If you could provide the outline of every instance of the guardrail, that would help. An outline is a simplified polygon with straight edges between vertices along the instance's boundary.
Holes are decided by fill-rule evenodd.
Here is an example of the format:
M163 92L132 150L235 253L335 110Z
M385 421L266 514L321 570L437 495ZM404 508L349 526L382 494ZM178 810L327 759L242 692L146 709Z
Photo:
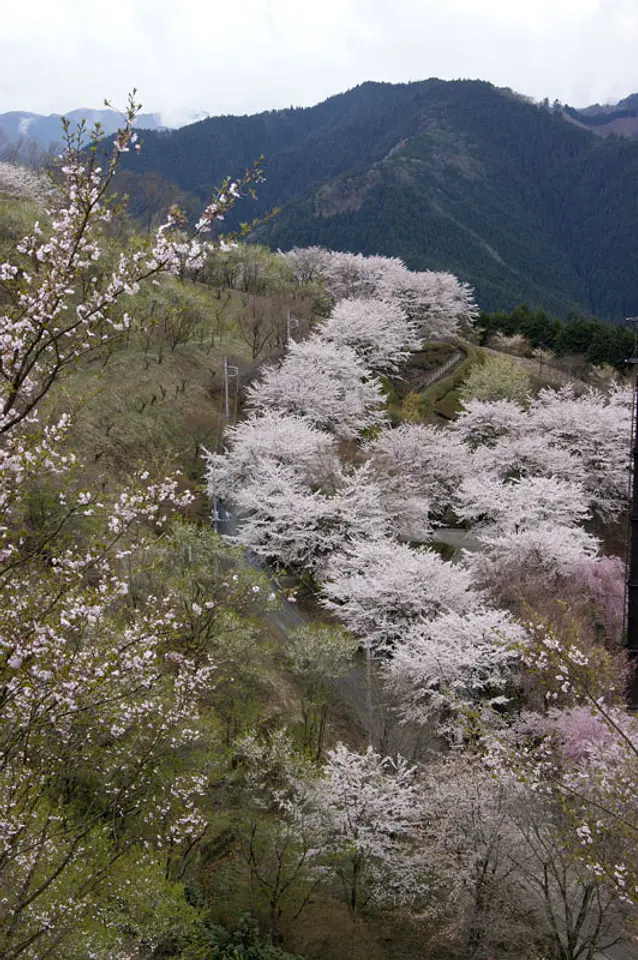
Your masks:
M444 377L450 369L457 365L467 357L462 351L456 351L446 362L424 378L422 389L425 389L438 380Z

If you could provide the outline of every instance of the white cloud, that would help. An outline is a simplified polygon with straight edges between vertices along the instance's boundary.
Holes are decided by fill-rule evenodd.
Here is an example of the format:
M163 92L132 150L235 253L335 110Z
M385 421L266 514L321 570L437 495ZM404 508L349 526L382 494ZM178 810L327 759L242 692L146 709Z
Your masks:
M197 113L242 113L293 105L309 105L366 80L408 81L434 76L483 78L537 98L546 96L577 104L616 99L638 90L638 3L634 0L457 0L324 0L319 4L304 4L296 0L243 0L233 11L216 0L112 0L106 5L87 4L85 0L34 0L30 3L5 5L0 43L0 110L23 109L46 113L100 105L105 96L124 104L128 89L137 85L146 109L161 111L169 121L182 122Z

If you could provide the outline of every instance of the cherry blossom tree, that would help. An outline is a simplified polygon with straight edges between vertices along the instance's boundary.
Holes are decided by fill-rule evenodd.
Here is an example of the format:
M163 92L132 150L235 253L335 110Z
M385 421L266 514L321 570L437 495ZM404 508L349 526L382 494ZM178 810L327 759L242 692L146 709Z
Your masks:
M509 859L525 899L539 919L535 925L538 939L544 940L551 955L569 960L579 960L583 957L594 957L621 943L630 941L631 912L607 878L587 870L574 858L567 837L569 826L559 804L524 790L520 807L513 812L512 819L518 845L509 850Z
M493 475L502 480L539 477L552 478L578 483L584 485L586 474L582 461L570 450L548 444L547 437L539 433L529 432L525 423L524 432L496 439L492 444L478 447L469 457L470 471L476 475Z
M215 496L231 501L234 492L245 483L255 480L259 481L260 471L265 461L274 461L290 468L307 489L334 489L341 472L334 437L318 428L302 417L265 412L263 416L252 416L227 430L225 436L227 448L224 454L205 453L209 483Z
M324 270L323 281L332 297L337 301L348 298L383 298L382 290L391 284L389 276L403 275L407 270L400 259L377 256L367 257L361 254L334 251L330 251Z
M352 298L376 299L394 303L404 311L421 339L453 336L459 332L461 324L472 324L479 315L471 288L449 273L429 271L421 272L409 271L400 259L330 251L315 246L306 249L296 248L283 255L298 284L320 280L335 301Z
M320 492L310 490L293 469L274 460L261 462L259 473L234 491L232 500L239 527L236 539L253 553L278 566L313 571L321 567L339 544L339 530L334 520L334 507L330 499Z
M479 596L471 590L470 573L443 561L434 551L416 549L389 539L380 539L375 542L356 542L328 562L321 585L323 605L337 615L348 629L373 649L393 649L412 625L448 611L463 613L475 608Z
M621 558L613 556L604 556L580 561L567 570L565 581L565 594L567 601L573 596L586 599L589 607L593 609L597 625L601 627L606 640L618 640L622 631L625 601L625 585L626 573L625 564Z
M442 888L454 908L451 920L457 934L471 950L493 953L496 949L524 957L531 938L535 947L528 956L548 955L576 960L629 938L631 910L625 890L634 881L630 866L635 841L626 840L631 833L635 787L627 768L621 781L614 767L617 747L624 737L635 743L635 730L625 711L610 707L612 664L604 652L589 659L581 646L566 643L533 624L521 643L520 628L510 638L520 657L517 672L522 670L522 660L550 682L539 692L562 706L534 715L505 714L490 728L482 726L481 755L458 750L428 766L424 842ZM433 643L424 660L428 675L438 672L437 648ZM417 722L428 716L428 690L414 708ZM476 713L476 700L460 681L460 698ZM572 706L587 689L590 699L588 708ZM612 821L622 808L627 816L622 826ZM595 766L605 757L604 768ZM383 666L391 672L393 662ZM486 758L482 752L491 744Z
M406 270L387 273L380 285L380 293L400 305L417 328L422 339L428 339L455 336L459 331L462 324L470 325L478 318L478 309L474 300L472 288L467 284L460 281L451 273L430 271L416 272Z
M605 521L616 519L625 508L628 482L628 455L632 410L632 393L630 387L614 387L608 395L592 390L577 398L572 387L566 387L558 391L545 390L540 393L530 405L529 416L531 431L545 438L549 444L569 452L580 462L584 476L583 483L593 511Z
M557 391L546 389L532 400L527 410L514 401L469 401L453 426L454 430L475 449L477 470L494 473L499 476L534 475L576 480L583 485L592 512L606 522L614 520L625 507L627 492L629 439L631 420L631 392L626 388L614 387L607 396L592 390L577 398L571 385Z
M532 796L528 808L518 814L517 823L523 844L513 858L525 886L545 905L550 935L558 955L574 959L630 937L630 925L636 902L636 741L635 725L625 711L602 703L600 710L592 706L550 710L544 717L526 718L515 744L507 746L496 766L500 770L505 755L505 778L514 770ZM531 815L534 806L544 809L543 822Z
M382 499L381 491L370 482L361 482L357 472L351 477L342 476L340 488L330 497L320 490L312 490L294 468L273 459L263 461L253 476L232 493L232 502L239 525L236 539L255 554L277 565L320 574L332 555L348 543L364 537L373 542L389 532L391 520Z
M531 960L546 955L542 903L522 887L521 873L512 862L513 855L520 856L523 843L515 818L517 808L532 804L538 807L537 797L511 774L494 775L477 754L458 749L432 761L427 770L426 854L433 866L440 889L439 901L443 922L438 938L450 954L456 956L514 956Z
M132 322L118 302L135 294L141 282L166 272L179 273L200 261L211 224L229 210L249 180L226 183L201 216L191 237L182 232L175 212L148 246L131 243L108 276L99 275L103 225L114 218L105 196L120 154L136 144L132 126L138 106L132 100L104 172L98 167L97 150L81 153L81 135L67 134L59 188L50 211L18 245L15 261L0 264L0 435L0 502L4 511L0 539L0 853L2 896L0 900L0 952L4 958L51 956L85 957L88 949L114 954L124 947L126 922L95 923L116 891L123 918L137 896L118 883L120 870L167 894L174 871L196 848L208 826L200 805L207 788L200 721L215 669L209 650L195 643L179 589L167 589L162 596L131 590L133 581L174 512L187 509L194 499L177 478L151 480L147 471L139 471L124 490L97 493L71 449L74 425L68 414L48 424L44 402L63 374L83 357L121 336ZM40 491L46 491L47 509L36 526L30 510Z
M283 255L286 265L291 272L294 283L300 287L317 281L324 281L327 274L328 266L331 254L326 248L315 246L305 248L295 247Z
M211 682L215 667L205 652L196 658L179 648L185 627L170 596L163 602L130 603L128 579L121 572L124 560L144 553L144 528L189 499L178 496L175 483L145 488L142 482L137 493L132 487L112 502L82 490L66 495L54 523L67 529L67 537L59 541L47 531L48 564L14 547L3 563L0 600L2 696L0 726L3 903L0 912L0 941L3 957L16 957L29 950L45 951L86 922L124 857L129 861L145 842L152 846L148 864L161 860L161 846L169 842L176 852L201 838L207 826L198 806L205 782L196 765L185 764L172 786L161 773L166 755L190 745L198 722L198 701ZM19 510L13 501L4 540L11 542ZM77 548L67 538L72 530L77 538ZM95 534L95 521L101 521L101 537Z
M509 441L518 434L525 434L526 415L522 407L513 400L486 401L474 399L463 404L463 408L451 428L473 448L484 446L493 446L501 437Z
M538 682L544 703L492 738L487 762L497 777L515 775L554 811L560 810L560 843L572 863L577 863L584 891L599 883L606 901L635 906L637 898L638 856L636 765L638 758L638 727L623 702L626 674L616 656L599 644L586 643L577 629L559 633L545 622L529 622L524 659L531 680ZM623 931L616 926L616 935Z
M3 377L0 386L0 431L5 432L28 416L66 367L76 359L120 336L130 326L130 316L114 311L116 302L138 292L140 283L165 271L183 276L184 272L201 264L208 248L206 238L214 223L222 219L246 187L261 176L257 167L238 182L227 180L203 212L190 236L180 232L180 216L175 210L160 227L150 249L136 249L133 245L121 255L117 268L102 286L91 272L101 257L99 229L113 218L113 210L107 199L120 154L129 150L137 137L130 124L138 105L131 98L126 116L126 125L115 139L113 154L104 171L97 164L97 149L84 161L82 132L73 135L67 128L67 145L61 170L65 180L63 201L53 211L50 235L46 237L38 221L16 248L22 259L17 262L0 264L0 283L11 308L0 319Z
M433 522L449 508L458 485L470 469L471 451L453 432L422 424L403 424L395 429L382 431L379 436L366 447L373 474L383 490L386 504L397 517L396 535L401 539L414 540L428 539Z
M0 196L32 200L42 203L48 203L53 199L55 191L52 181L46 176L20 165L0 161Z
M428 621L408 627L394 648L391 657L382 664L382 671L385 681L397 696L401 715L407 720L424 723L450 711L462 710L482 704L499 705L507 701L506 693L512 682L519 655L517 647L524 643L525 629L506 612L479 607L462 615L456 612L444 613Z
M589 515L585 493L580 485L548 477L525 478L505 483L488 476L465 479L458 492L455 510L462 519L476 522L473 530L483 549L468 559L468 565L479 578L487 582L507 571L511 574L515 570L534 570L546 573L564 573L575 563L598 554L598 541L579 526Z
M609 881L584 868L573 855L569 838L570 826L560 803L532 784L504 771L497 777L471 757L456 756L431 771L432 809L433 820L431 857L439 863L448 883L448 897L456 904L455 919L469 950L488 954L532 957L545 956L573 960L595 956L618 943L631 941L631 913Z
M597 541L581 527L591 514L607 522L614 520L627 502L628 439L631 419L631 398L627 389L614 387L607 396L592 390L577 398L572 386L557 391L544 390L525 408L511 400L468 402L452 429L473 449L469 463L473 475L460 486L455 507L458 517L473 524L484 551L474 556L470 564L476 575L485 581L497 579L508 571L530 569L547 574L567 574L570 566L592 562L597 554Z
M389 535L396 527L397 517L391 506L387 503L383 488L377 483L368 463L344 471L341 485L334 498L337 512L343 530L342 548L351 543L358 543L364 540L374 542Z
M541 578L563 574L574 565L597 556L599 541L581 528L544 524L537 526L492 536L487 533L478 534L481 550L472 554L467 560L467 565L479 582L496 587L510 583L515 576L533 574Z
M409 355L409 350L417 350L422 343L416 334L416 329L398 305L374 299L349 299L338 301L327 319L321 323L317 333L321 339L332 343L338 347L344 346L351 347L366 366L373 371L387 372L396 371Z
M497 533L537 527L541 524L571 526L581 523L589 516L587 502L582 488L578 484L546 477L527 477L507 483L484 476L466 478L459 489L457 511L462 520L485 523L491 532Z
M415 770L400 757L395 761L375 753L371 747L362 755L339 743L329 754L320 778L303 787L303 802L288 808L295 818L303 808L303 822L318 840L317 856L322 870L328 870L339 879L346 902L354 915L371 902L409 905L424 897L428 889L427 866L419 848L422 814L421 793Z
M330 343L315 336L303 342L292 344L280 366L267 368L259 381L247 389L248 405L253 411L279 413L303 417L316 426L330 431L343 438L354 439L367 429L381 424L385 418L382 389L379 381L372 376L351 348Z

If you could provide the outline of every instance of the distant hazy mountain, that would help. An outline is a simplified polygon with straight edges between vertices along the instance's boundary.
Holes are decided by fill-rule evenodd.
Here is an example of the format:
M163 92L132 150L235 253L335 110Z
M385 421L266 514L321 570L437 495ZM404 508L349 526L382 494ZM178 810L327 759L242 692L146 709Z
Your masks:
M400 256L413 268L449 269L475 286L479 304L487 310L510 309L523 300L563 315L574 309L612 319L638 314L638 141L597 136L553 110L483 82L430 80L411 84L366 83L311 108L272 111L253 116L210 118L174 131L145 133L142 153L123 156L129 179L126 189L134 197L136 177L143 194L145 177L157 176L202 199L227 174L239 175L258 156L265 154L266 182L258 188L258 202L241 204L240 217L246 219L280 206L280 216L257 232L258 239L275 247L320 244L336 249Z
M624 110L638 109L638 94L632 94L614 104L606 104L602 105L597 103L584 108L577 108L580 115L591 115L612 114Z
M60 143L61 133L61 114L52 114L47 116L21 111L13 111L0 115L0 150L11 144L28 141L35 142L41 148L46 150ZM85 118L89 127L99 121L102 125L107 136L114 133L122 123L121 115L117 111L106 109L96 110L86 109L76 109L64 115L74 124ZM140 114L135 126L142 129L163 129L160 114Z
M565 107L566 112L569 118L599 135L606 136L613 134L632 138L638 136L638 94L632 94L617 103L603 105L595 104L585 108L577 108Z

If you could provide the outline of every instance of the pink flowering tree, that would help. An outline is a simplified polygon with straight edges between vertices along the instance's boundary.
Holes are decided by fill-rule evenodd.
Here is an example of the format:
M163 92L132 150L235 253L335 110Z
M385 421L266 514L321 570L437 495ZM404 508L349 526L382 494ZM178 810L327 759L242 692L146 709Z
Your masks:
M216 668L209 647L193 641L203 606L186 607L179 587L158 594L140 588L139 570L145 566L172 515L189 507L193 498L178 478L156 479L139 470L126 488L108 494L97 492L72 449L74 424L68 414L48 424L45 403L63 375L83 358L122 336L133 322L120 303L134 296L142 283L165 272L180 273L201 261L211 226L224 215L251 180L225 183L189 236L182 231L175 211L148 245L130 244L106 277L98 272L103 245L102 227L116 216L106 197L120 154L136 144L132 126L138 105L131 101L111 157L100 170L97 147L83 155L79 135L67 133L59 186L51 209L18 245L15 260L0 264L0 500L3 516L0 540L0 953L5 958L52 956L85 957L89 948L117 956L129 942L136 890L127 897L122 875L178 901L181 894L169 885L204 835L207 823L200 804L208 785L202 772L200 722ZM97 924L94 919L117 892L123 911L109 923ZM48 497L41 521L35 524L33 506L44 489Z
M319 429L304 418L267 412L262 416L252 416L227 432L228 449L222 454L207 454L207 476L214 503L223 500L232 518L231 525L220 529L256 555L277 565L314 573L321 571L333 553L352 541L364 538L374 540L389 533L398 518L369 465L355 467L342 465L337 455L337 444L333 435Z
M402 261L396 258L388 258L380 256L367 257L363 255L337 251L324 251L324 260L320 277L329 293L336 301L349 298L383 298L382 289L393 284L389 278L406 273L406 268Z
M615 519L625 510L628 479L628 457L632 410L632 390L627 387L614 387L607 396L592 389L581 397L576 396L572 387L566 387L559 391L543 390L530 405L528 416L532 433L544 437L549 446L568 451L579 463L584 476L583 483L593 512L607 522Z
M471 589L472 582L469 574L458 567L444 561L433 551L415 549L387 538L376 541L356 541L344 551L335 555L326 568L321 586L323 605L337 616L351 632L372 649L392 650L411 627L444 612L455 611L462 614L471 610L478 604L478 594Z
M255 475L236 489L232 496L233 511L239 524L236 540L252 552L276 565L321 575L333 555L347 544L366 538L372 543L389 532L391 519L383 502L381 491L371 482L362 482L357 471L351 475L341 475L339 487L331 496L318 489L312 489L294 468L273 459L263 462Z
M181 216L174 211L159 229L150 248L136 249L133 245L121 254L117 267L108 280L100 283L93 269L101 257L100 232L102 225L113 220L113 209L107 194L117 168L119 154L129 150L137 136L130 125L138 104L130 100L125 126L115 140L114 151L104 170L99 165L97 148L84 160L81 135L68 134L61 170L65 179L63 199L52 211L51 229L46 235L38 222L19 244L17 262L0 264L0 283L10 310L0 317L0 336L3 376L0 385L0 432L7 432L31 413L63 371L79 357L104 346L127 330L131 321L127 312L114 310L117 302L138 292L140 283L163 272L183 273L202 264L207 251L207 236L252 180L260 178L258 171L252 171L240 182L227 181L201 215L190 236L179 230Z
M416 326L396 303L363 298L338 301L327 319L321 323L317 331L322 340L341 346L351 347L357 355L370 370L381 372L395 372L407 358L410 350L420 349L421 341L417 334Z
M350 347L334 345L315 336L301 343L292 343L282 363L277 367L266 368L259 381L248 389L248 403L251 410L261 413L269 412L302 417L312 424L346 439L354 439L364 431L383 422L385 415L383 397L380 383L368 370Z
M47 176L16 164L0 161L0 196L37 201L41 203L47 203L53 200L55 191L51 181Z
M470 471L471 451L453 432L422 424L403 424L397 428L383 431L366 446L373 474L383 490L386 503L398 519L394 535L407 540L426 540L434 525L449 507L460 482Z
M576 960L603 954L618 943L630 944L632 932L632 912L605 877L588 870L574 857L569 840L569 823L559 802L531 783L500 767L498 775L477 756L456 750L428 767L428 854L451 907L449 926L442 928L452 940L455 955L514 956L532 959L540 956Z
M598 541L579 526L589 515L585 493L580 485L548 477L523 478L513 482L503 482L488 475L465 479L458 492L455 509L459 517L474 524L473 530L481 546L481 550L468 558L468 564L477 576L487 582L515 569L541 572L545 574L565 573L573 564L595 556L598 550Z
M400 259L327 250L320 247L296 248L283 255L294 278L298 284L321 281L334 301L353 298L378 300L393 304L402 310L420 339L456 336L462 324L471 325L479 315L471 288L449 273L432 271L418 272L409 271Z
M610 556L603 556L581 561L567 569L564 584L565 599L585 599L593 613L596 625L607 640L618 640L622 632L624 615L626 570L624 561L620 557Z
M225 438L227 448L223 454L206 453L207 473L212 496L229 501L244 484L259 480L261 471L265 464L275 462L290 468L303 488L331 492L340 481L341 467L337 454L337 445L333 435L319 429L303 417L286 415L268 411L262 416L252 416L226 431Z
M472 288L449 273L432 271L414 272L404 270L386 274L380 285L380 292L393 301L399 304L406 313L411 322L415 324L422 339L436 339L454 336L459 333L462 325L471 326L478 316L478 309L475 302Z
M568 449L550 445L545 435L529 431L529 423L525 420L521 425L521 433L514 432L498 439L492 444L478 447L472 453L469 459L470 469L474 475L492 475L502 480L512 480L539 477L552 478L584 484L586 479L586 473L582 463L573 452Z
M496 775L516 775L550 806L561 811L561 841L571 860L580 863L580 873L586 888L600 884L612 902L634 906L638 900L638 794L635 783L638 772L638 726L623 702L626 673L615 656L599 644L586 644L577 628L560 634L539 620L528 624L528 640L521 652L530 678L543 696L536 709L493 739L488 762Z
M571 386L558 391L544 390L525 407L509 399L492 402L473 400L466 404L452 430L472 451L466 459L468 475L454 497L456 515L471 527L482 548L468 563L481 580L494 583L503 582L516 573L531 572L541 577L563 577L563 587L575 598L575 571L582 570L581 579L592 580L587 589L604 619L607 632L611 607L602 596L606 591L594 587L593 579L610 575L611 568L598 557L598 542L583 526L592 516L606 523L614 521L626 506L631 397L625 388L613 388L607 396L592 390L577 398ZM614 586L610 598L618 593Z
M475 450L476 471L495 474L503 479L539 476L579 482L583 487L591 512L605 522L614 521L625 508L628 476L628 455L631 419L631 391L623 387L614 387L607 396L593 389L578 397L571 385L557 391L545 389L526 406L511 400L489 401L472 400L467 403L452 429Z
M460 437L474 448L485 446L492 447L501 437L510 440L517 434L524 431L525 411L516 401L504 399L493 401L486 401L473 399L463 404L463 409L451 427Z
M422 827L422 798L416 770L400 757L395 760L384 758L370 747L365 753L358 753L339 743L329 754L320 778L301 785L296 797L282 803L282 809L316 838L315 856L316 868L324 874L328 872L338 880L345 900L354 915L370 904L375 903L409 906L423 900L428 890L428 865L419 844Z
M382 670L385 682L395 694L400 714L404 719L423 724L439 719L454 725L460 716L460 727L464 722L464 714L478 706L502 706L508 703L508 694L513 688L520 655L516 647L524 644L525 630L507 612L480 607L462 615L456 612L444 613L428 621L410 626L393 649L392 657L383 663Z

